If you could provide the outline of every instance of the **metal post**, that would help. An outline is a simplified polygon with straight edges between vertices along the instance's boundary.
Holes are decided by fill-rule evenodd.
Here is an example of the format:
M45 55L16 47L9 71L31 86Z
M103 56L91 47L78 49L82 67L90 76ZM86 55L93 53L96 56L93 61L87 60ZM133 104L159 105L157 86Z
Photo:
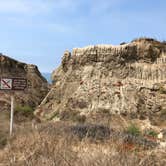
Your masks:
M14 95L12 95L11 98L11 109L10 122L10 137L12 135L13 129L13 122L14 108Z

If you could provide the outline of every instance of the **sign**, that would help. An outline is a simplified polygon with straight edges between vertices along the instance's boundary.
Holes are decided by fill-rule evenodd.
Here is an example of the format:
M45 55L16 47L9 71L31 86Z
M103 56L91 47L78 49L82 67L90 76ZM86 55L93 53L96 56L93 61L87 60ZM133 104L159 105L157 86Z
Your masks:
M25 90L27 86L27 79L23 78L0 78L0 90L6 90L11 91L9 90L13 91L12 90L14 91L19 90ZM12 136L13 130L13 125L14 109L14 96L12 92L11 94L11 107L10 122L10 136Z
M21 78L13 78L12 82L13 80L12 85L12 90L24 90L27 86L27 79Z
M12 88L12 79L4 78L1 79L1 84L0 88L3 90L11 90Z
M0 81L0 90L25 90L27 86L27 79L23 78L1 78Z

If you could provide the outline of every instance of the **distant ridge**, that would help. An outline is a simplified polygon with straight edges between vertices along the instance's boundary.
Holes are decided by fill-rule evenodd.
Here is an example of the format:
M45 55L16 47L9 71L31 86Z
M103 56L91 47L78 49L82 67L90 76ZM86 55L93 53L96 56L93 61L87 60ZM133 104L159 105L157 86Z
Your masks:
M50 84L52 82L51 77L51 73L42 73L42 74L46 79Z

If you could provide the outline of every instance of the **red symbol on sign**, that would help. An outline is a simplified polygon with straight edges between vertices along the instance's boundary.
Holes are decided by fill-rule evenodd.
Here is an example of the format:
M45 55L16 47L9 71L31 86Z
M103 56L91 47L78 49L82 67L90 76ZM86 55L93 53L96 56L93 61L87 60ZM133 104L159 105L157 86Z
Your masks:
M1 79L1 89L12 89L12 79Z

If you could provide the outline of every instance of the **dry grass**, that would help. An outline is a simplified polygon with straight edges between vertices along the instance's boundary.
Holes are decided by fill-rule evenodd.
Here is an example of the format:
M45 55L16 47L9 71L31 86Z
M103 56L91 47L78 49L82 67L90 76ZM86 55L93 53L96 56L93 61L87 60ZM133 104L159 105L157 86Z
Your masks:
M155 148L151 149L144 149L141 145L137 145L129 142L124 142L124 140L116 137L112 136L108 138L108 128L104 126L96 125L96 126L87 124L82 126L64 122L60 122L55 124L49 123L41 124L37 126L34 130L29 126L17 128L16 135L9 139L7 147L0 151L0 166L9 166L7 165L16 166L81 166L108 166L112 165L121 166L133 166L138 165L143 166L157 165L162 166L166 165L166 150L160 150ZM77 134L83 130L84 135L80 138ZM98 138L94 133L98 133L103 139ZM111 129L110 131L110 135L114 133ZM106 135L103 135L103 131L107 133ZM90 130L93 134L89 134Z

